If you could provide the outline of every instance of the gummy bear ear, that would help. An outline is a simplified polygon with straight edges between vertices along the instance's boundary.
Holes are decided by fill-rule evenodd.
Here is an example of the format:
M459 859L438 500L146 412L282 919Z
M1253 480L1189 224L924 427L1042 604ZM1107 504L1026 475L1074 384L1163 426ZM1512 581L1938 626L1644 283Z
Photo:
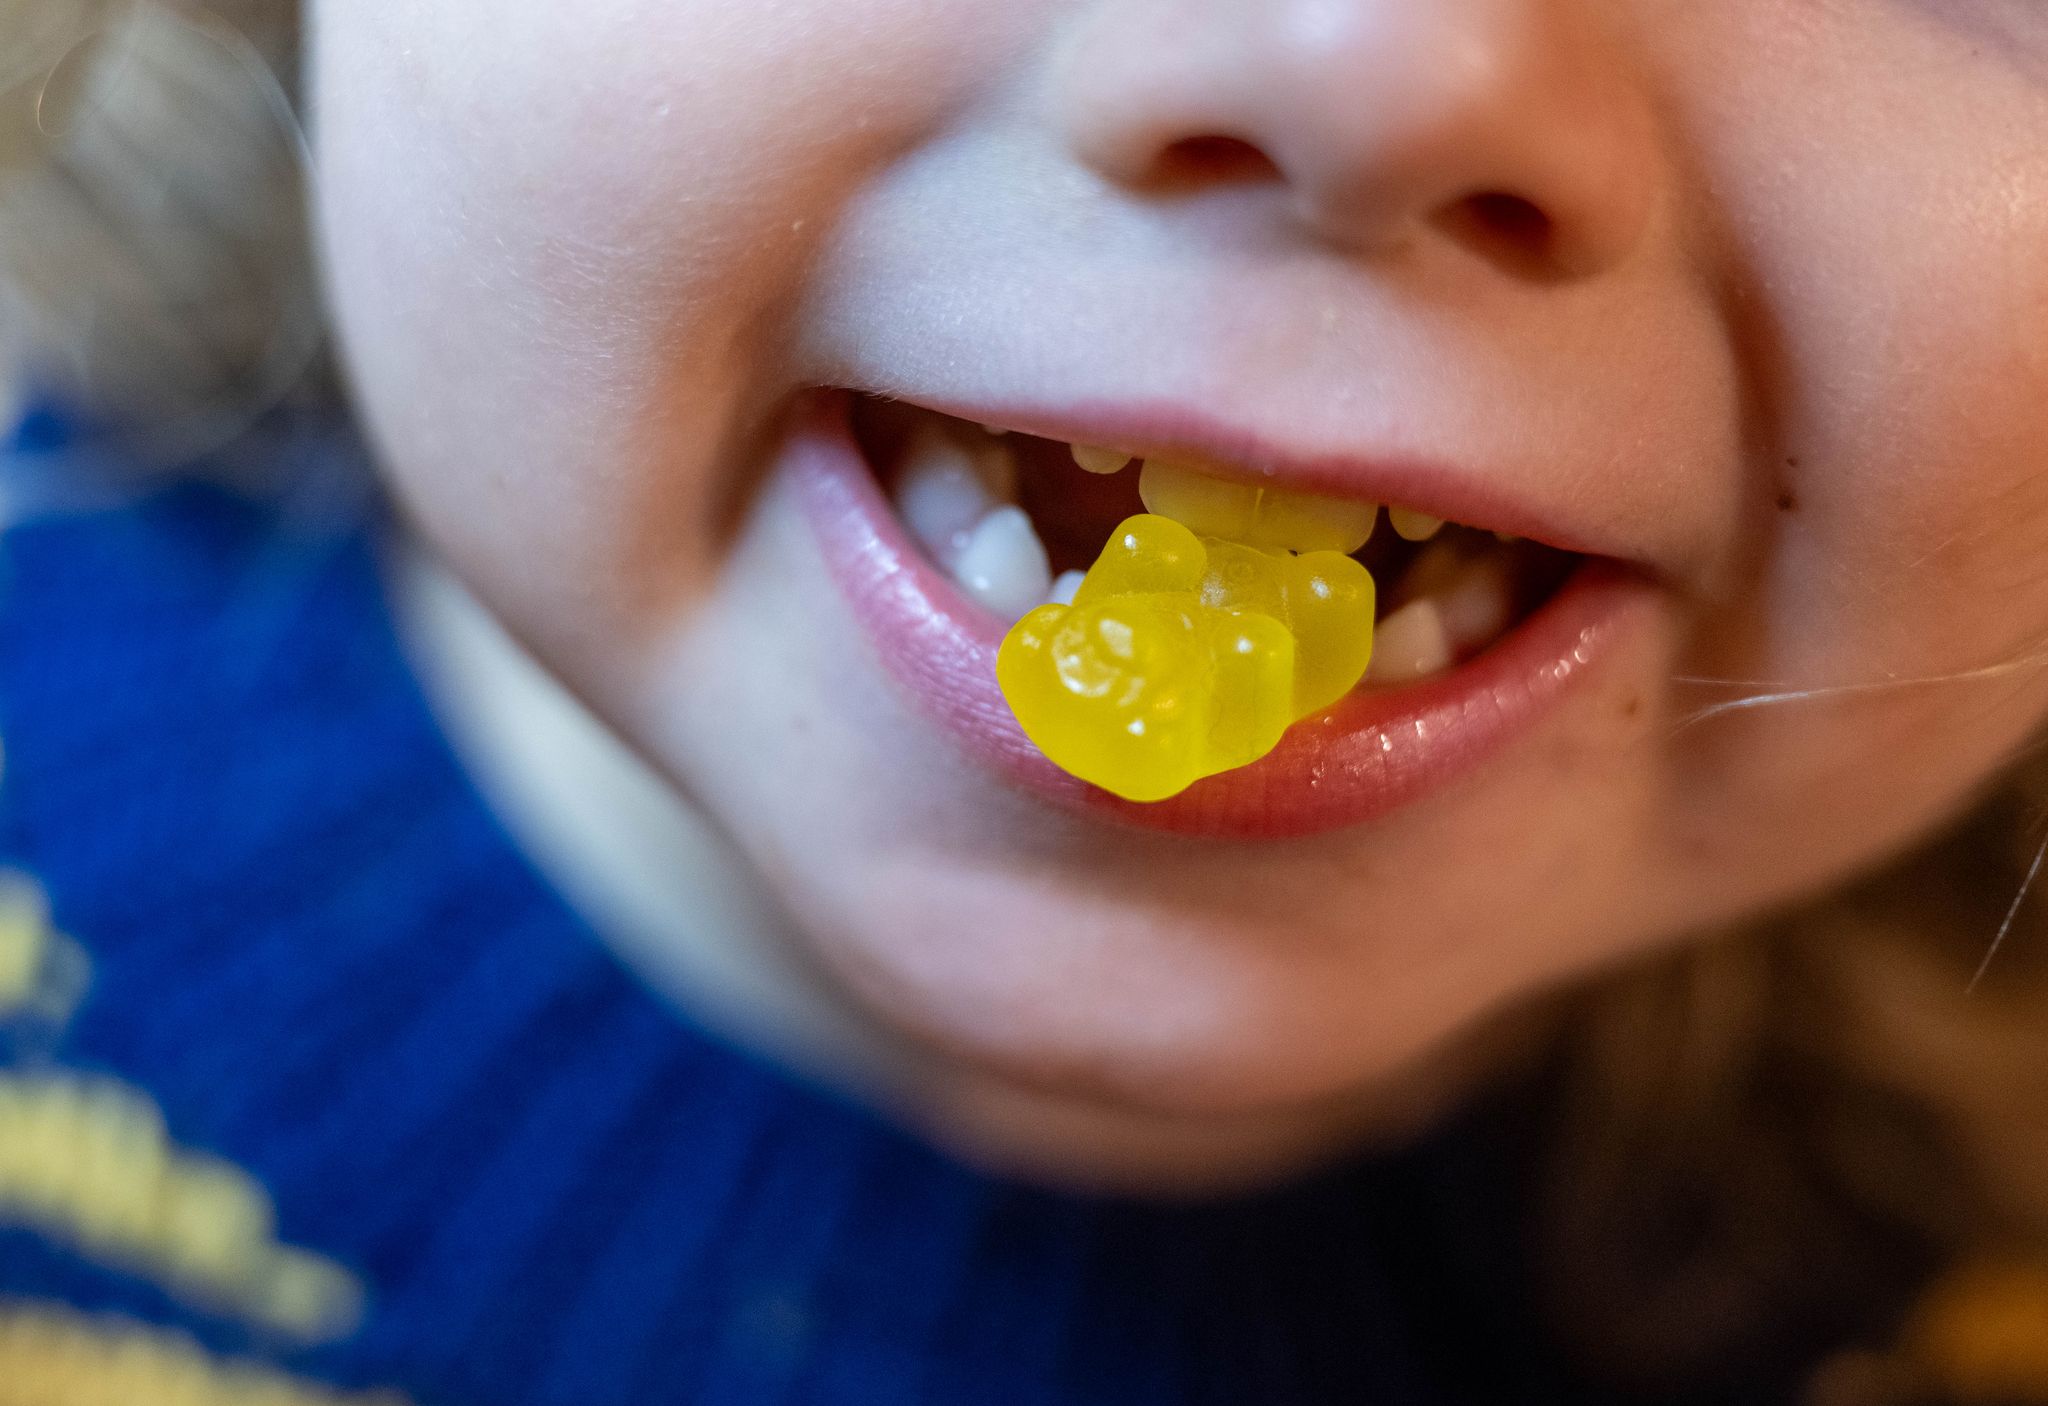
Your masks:
M1199 775L1208 775L1249 764L1271 751L1295 719L1294 703L1297 690L1297 647L1295 638L1284 623L1260 613L1204 609L1203 619L1211 678L1200 704L1207 716L1205 734L1196 766Z
M1283 567L1289 620L1297 646L1294 709L1296 719L1323 710L1350 692L1365 675L1371 656L1375 634L1376 588L1372 576L1359 561L1331 550L1288 559Z
M1077 606L1117 595L1198 592L1206 570L1208 553L1194 533L1182 524L1155 515L1139 514L1126 519L1111 535L1096 563L1087 573L1073 600Z

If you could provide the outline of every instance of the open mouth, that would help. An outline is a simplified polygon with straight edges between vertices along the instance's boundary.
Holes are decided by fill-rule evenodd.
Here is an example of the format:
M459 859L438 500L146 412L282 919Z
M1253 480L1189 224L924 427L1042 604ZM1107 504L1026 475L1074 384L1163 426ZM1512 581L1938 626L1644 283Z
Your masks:
M1047 803L1152 830L1241 841L1309 835L1364 822L1438 791L1535 730L1623 652L1645 646L1657 590L1644 572L1619 560L1559 546L1570 534L1503 498L1480 478L1422 465L1323 472L1313 463L1267 474L1218 454L1145 446L1139 433L1057 438L1054 415L953 413L827 388L798 399L783 459L829 572L897 691L995 774ZM1063 600L1123 520L1146 510L1158 463L1222 494L1268 484L1304 503L1317 522L1339 521L1377 585L1375 640L1368 676L1334 704L1290 726L1270 753L1157 802L1126 801L1061 771L1027 739L997 684L997 649L1013 623L1040 605ZM1351 485L1381 482L1377 502ZM1398 487L1412 478L1424 488L1407 496Z
M1100 446L1078 445L970 422L912 405L863 397L854 403L852 422L857 440L908 534L968 599L991 612L1005 629L1041 603L1066 603L1118 524L1134 514L1160 508L1160 480L1198 473L1231 484L1230 465L1186 465ZM1445 521L1410 506L1316 497L1322 511L1351 518L1366 541L1351 552L1378 584L1373 653L1365 687L1390 687L1439 675L1482 653L1552 598L1584 558L1577 554L1494 531Z

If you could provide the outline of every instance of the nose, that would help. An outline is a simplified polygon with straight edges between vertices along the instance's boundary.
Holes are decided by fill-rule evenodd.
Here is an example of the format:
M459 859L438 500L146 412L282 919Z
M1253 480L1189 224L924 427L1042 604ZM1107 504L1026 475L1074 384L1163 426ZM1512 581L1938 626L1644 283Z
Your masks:
M1386 253L1434 234L1524 277L1581 277L1622 263L1643 239L1660 183L1651 101L1633 79L1615 37L1600 31L1589 0L1101 0L1080 16L1055 70L1056 119L1077 159L1120 187L1164 197L1249 185L1271 192L1287 219L1319 240L1359 254Z

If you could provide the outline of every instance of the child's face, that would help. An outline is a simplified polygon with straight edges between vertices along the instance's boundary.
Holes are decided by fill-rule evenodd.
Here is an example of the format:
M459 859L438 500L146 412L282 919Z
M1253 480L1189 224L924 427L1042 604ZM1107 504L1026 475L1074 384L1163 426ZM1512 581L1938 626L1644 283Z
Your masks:
M390 474L418 524L511 628L734 836L848 1000L953 1061L1081 1100L1212 1115L1312 1106L1392 1074L1486 1011L1873 863L1958 804L2048 713L2048 674L1889 688L1686 721L1738 692L1685 683L1706 677L1786 689L1900 683L2014 659L2048 633L2048 10L2020 0L605 0L575 5L355 0L317 7L317 113L325 239L345 349ZM899 569L860 485L870 471L817 389L838 386L1047 437L1198 454L1620 560L1619 584L1590 575L1480 659L1295 741L1293 753L1130 822L1017 760L985 676L991 624L919 566ZM1074 486L1026 455L1026 497L1040 513Z

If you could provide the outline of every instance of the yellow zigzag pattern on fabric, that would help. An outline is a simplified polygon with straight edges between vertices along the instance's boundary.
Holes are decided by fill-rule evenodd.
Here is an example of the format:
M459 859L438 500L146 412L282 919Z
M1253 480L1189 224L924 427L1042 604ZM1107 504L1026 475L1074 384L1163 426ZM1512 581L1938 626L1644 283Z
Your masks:
M213 1360L185 1338L109 1319L94 1321L67 1312L24 1306L0 1309L0 1406L407 1406L406 1398L392 1393L348 1394L305 1383L256 1365Z
M39 885L25 875L0 873L0 1023L28 1016L57 1029L68 1022L90 981L90 964L81 948L51 927L46 897Z
M327 1340L353 1333L361 1315L362 1291L354 1276L324 1257L276 1242L273 1203L258 1181L226 1161L181 1151L170 1142L159 1107L142 1094L110 1081L47 1074L0 1076L0 1217L70 1240L84 1250L140 1271L260 1325L305 1340Z

